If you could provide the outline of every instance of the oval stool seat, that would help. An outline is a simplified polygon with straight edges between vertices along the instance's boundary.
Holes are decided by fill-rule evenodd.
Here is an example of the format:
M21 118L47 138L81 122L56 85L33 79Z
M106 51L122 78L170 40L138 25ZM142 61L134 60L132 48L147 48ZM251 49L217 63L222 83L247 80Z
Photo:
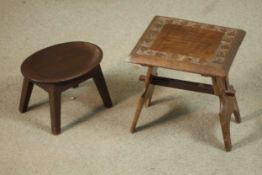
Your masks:
M56 135L61 132L61 93L66 90L73 87L77 87L79 83L91 78L93 79L105 106L107 107L111 107L112 103L105 81L100 65L103 56L102 51L99 47L91 43L78 41L80 42L71 42L59 44L43 49L29 56L21 65L21 71L24 77L23 86L20 101L19 109L22 113L27 111L28 106L32 90L34 84L37 85L48 92L49 97L51 120L51 125L52 133Z
M83 42L68 42L70 43L65 43L52 46L41 50L35 53L30 56L22 63L21 70L23 75L31 80L36 82L47 83L57 83L66 81L74 79L83 75L87 73L99 64L102 59L102 50L97 46L91 43Z

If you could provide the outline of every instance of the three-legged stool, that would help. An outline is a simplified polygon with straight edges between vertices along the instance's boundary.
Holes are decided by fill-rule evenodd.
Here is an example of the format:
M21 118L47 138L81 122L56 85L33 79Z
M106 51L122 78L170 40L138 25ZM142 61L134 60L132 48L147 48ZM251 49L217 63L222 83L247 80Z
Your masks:
M51 126L52 132L55 136L61 132L61 119L60 115L61 107L61 93L69 88L78 86L78 84L88 79L93 78L97 88L103 100L104 106L111 107L112 103L109 94L103 75L100 65L102 58L102 50L97 46L93 44L85 42L70 42L52 46L39 51L30 56L22 63L21 70L24 77L19 109L22 113L27 111L29 101L34 83L49 93L49 97L51 120Z

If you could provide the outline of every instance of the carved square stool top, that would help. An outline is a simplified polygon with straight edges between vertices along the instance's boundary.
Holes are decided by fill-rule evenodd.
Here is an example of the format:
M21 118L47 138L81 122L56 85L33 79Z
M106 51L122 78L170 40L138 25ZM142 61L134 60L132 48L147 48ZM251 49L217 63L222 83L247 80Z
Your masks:
M152 21L132 51L130 55L131 56L130 61L132 63L166 68L189 72L210 76L218 76L223 77L227 75L236 53L245 35L243 30L207 24L185 20L175 18L155 16Z

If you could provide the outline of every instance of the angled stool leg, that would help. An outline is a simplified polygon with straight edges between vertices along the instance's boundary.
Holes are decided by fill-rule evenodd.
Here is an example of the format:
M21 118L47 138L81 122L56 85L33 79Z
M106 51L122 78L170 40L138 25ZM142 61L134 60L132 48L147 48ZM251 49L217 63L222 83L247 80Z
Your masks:
M221 127L223 136L225 149L226 151L230 151L232 148L231 140L230 135L230 120L232 112L230 110L230 105L228 100L225 99L228 97L224 96L222 97L220 97L220 110L219 114Z
M100 66L101 65L97 66L95 73L93 78L100 95L103 101L104 105L104 106L108 107L112 107L112 102L108 91L104 77Z
M234 95L234 111L233 112L235 117L235 121L238 123L241 123L241 119L238 105L236 97Z
M226 84L227 88L234 92L233 97L232 95L233 100L233 104L234 108L233 112L235 117L235 121L238 123L241 123L241 119L238 105L235 93L235 90L233 86L231 85L230 85L228 77L226 77Z
M133 120L130 131L132 132L130 133L134 133L135 131L136 125L139 118L140 114L142 110L143 105L145 104L146 100L151 100L153 92L153 87L154 89L153 85L150 84L150 80L152 76L152 74L154 70L154 68L152 67L148 67L147 76L146 74L145 81L145 88L143 93L140 97L137 104L136 112L135 112Z
M227 85L227 81L226 78L220 78L217 77L213 78L213 84L215 95L219 96L220 104L220 110L219 114L221 127L224 141L225 149L226 151L230 151L232 147L230 135L230 119L232 114L234 110L234 99L235 99L234 95L234 91Z
M51 119L51 126L52 132L55 136L56 135L60 134L61 130L61 93L55 86L51 86L53 87L50 87L50 91L48 92L49 96L50 109Z
M151 88L149 88L148 93L148 98L147 98L145 103L147 108L148 107L151 105L151 102L153 94L155 87L155 86L151 84L151 86L150 84ZM153 75L157 76L157 68L155 67L152 68L151 77Z
M26 112L28 107L29 102L31 95L33 87L33 84L29 79L25 78L24 77L23 84L20 100L19 111L22 113Z

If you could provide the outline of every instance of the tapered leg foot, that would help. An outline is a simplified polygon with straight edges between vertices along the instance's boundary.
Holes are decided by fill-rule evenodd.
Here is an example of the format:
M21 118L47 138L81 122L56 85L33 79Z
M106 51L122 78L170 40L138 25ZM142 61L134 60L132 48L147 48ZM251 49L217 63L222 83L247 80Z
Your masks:
M50 112L51 116L51 129L53 134L56 135L60 134L61 130L61 111L61 92L57 91L55 87L53 87L49 93Z
M93 78L94 78L94 81L101 97L103 101L104 105L104 106L109 108L112 107L112 102L108 91L104 77L101 69L100 64L96 69L96 70L95 74Z
M29 102L31 95L33 87L33 83L29 80L26 78L24 78L23 83L23 85L21 95L19 107L19 111L22 113L26 112L28 107Z
M222 132L224 142L225 150L228 151L226 152L231 151L232 147L230 135L230 120L232 112L231 112L229 108L230 108L230 101L226 101L229 100L225 98L231 98L229 97L224 97L224 99L220 99L221 106L220 109L219 118L220 116L220 121Z
M135 132L135 130L137 123L138 120L144 104L145 103L145 99L143 95L139 98L137 105L136 111L134 115L133 121L130 129L130 132L133 133Z
M237 102L235 95L235 91L233 87L229 84L228 77L221 78L217 77L213 77L213 85L214 91L217 96L219 96L220 102L220 112L219 114L222 131L224 142L225 150L229 152L232 148L231 140L230 135L230 119L232 114L234 113L236 121L239 123L241 121L238 107Z
M130 130L131 133L134 133L135 131L136 126L141 112L144 104L147 103L147 105L150 105L153 92L154 88L154 86L150 84L150 82L151 78L154 73L155 69L154 67L149 67L147 73L146 77L145 78L145 88L143 93L140 97L137 104L136 112L135 112L132 124Z

